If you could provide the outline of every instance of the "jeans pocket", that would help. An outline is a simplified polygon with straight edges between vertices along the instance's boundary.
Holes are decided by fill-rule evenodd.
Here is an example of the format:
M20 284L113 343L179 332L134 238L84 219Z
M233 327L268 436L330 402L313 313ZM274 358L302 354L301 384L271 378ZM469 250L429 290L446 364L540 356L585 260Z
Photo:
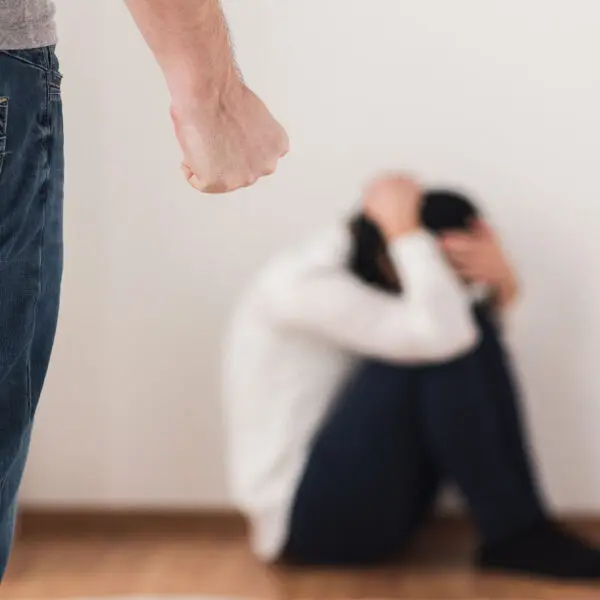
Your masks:
M9 101L7 97L0 96L0 172L1 174L6 152L7 122L8 118L8 103Z
M48 67L49 67L48 74L48 79L49 97L50 101L61 101L61 88L63 76L60 72L60 66L59 61L55 52L55 47L46 47Z
M48 75L48 83L49 97L50 101L61 101L61 89L62 75L55 71L51 71Z

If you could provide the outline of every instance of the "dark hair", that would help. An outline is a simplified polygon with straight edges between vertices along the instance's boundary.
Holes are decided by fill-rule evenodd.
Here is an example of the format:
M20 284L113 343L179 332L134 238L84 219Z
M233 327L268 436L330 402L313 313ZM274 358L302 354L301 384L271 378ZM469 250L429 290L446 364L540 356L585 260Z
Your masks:
M382 270L381 261L385 258L389 259L386 242L378 226L362 213L352 219L350 226L352 238L352 245L349 260L349 268L361 281L390 293L401 293L401 283L391 281ZM421 220L425 228L436 235L449 230L468 230L473 220L479 213L473 202L466 196L460 193L450 190L439 189L427 191L424 195L421 212Z
M434 234L438 234L450 230L469 230L473 220L479 216L479 212L473 202L465 195L455 191L441 189L426 192L424 196L421 211L421 220L424 226Z

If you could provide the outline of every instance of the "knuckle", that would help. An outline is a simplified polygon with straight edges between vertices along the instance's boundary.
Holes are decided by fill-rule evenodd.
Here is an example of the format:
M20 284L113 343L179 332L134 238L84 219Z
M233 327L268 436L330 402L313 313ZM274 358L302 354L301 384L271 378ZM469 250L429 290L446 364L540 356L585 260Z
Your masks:
M225 190L226 185L224 181L217 178L207 178L201 182L198 188L201 192L209 194L220 193Z
M263 168L262 173L262 175L268 176L271 175L275 172L277 168L277 164L275 162L274 164L270 164Z
M187 183L193 188L199 191L202 191L203 186L202 182L199 181L197 177L192 175L192 176L188 177L187 179Z
M286 135L279 145L279 155L281 156L285 156L289 151L290 146L289 139Z

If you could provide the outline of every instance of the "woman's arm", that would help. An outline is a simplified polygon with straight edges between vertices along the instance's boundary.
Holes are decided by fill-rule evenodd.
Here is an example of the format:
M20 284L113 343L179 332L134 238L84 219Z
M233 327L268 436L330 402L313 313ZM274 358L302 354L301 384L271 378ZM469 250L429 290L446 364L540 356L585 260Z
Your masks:
M463 287L447 264L434 239L423 230L400 237L390 244L390 254L403 284L403 294L396 296L387 294L363 284L343 269L300 276L294 281L282 281L277 291L271 293L267 303L269 314L279 325L324 338L355 354L408 364L445 361L457 357L473 347L478 337L477 329L472 319L470 303Z
M520 289L516 275L511 267L509 267L505 274L496 284L493 290L493 300L495 308L501 312L512 310L519 297Z
M480 221L474 227L473 231L468 233L450 233L442 237L442 246L448 258L458 273L467 280L484 284L490 288L492 293L492 303L505 329L512 330L515 313L519 303L520 287L516 271L504 250L496 234L487 223Z

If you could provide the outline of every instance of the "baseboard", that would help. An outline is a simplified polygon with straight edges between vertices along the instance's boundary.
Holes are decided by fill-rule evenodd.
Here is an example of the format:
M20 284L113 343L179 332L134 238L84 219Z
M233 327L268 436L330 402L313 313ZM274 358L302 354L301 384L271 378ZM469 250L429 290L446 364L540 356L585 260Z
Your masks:
M127 509L122 510L91 509L24 508L19 515L18 533L19 537L34 537L60 535L108 536L139 535L197 535L236 536L245 535L247 530L246 521L240 513L230 509L216 510ZM457 536L471 536L472 526L465 516L458 514L442 514L435 517L427 528L432 534L452 537ZM562 514L560 520L569 526L583 531L600 532L600 512L593 514Z
M213 534L222 536L243 535L246 531L246 522L241 514L233 510L200 510L196 511L163 509L91 509L23 508L19 514L18 531L19 537L58 535L112 535Z

